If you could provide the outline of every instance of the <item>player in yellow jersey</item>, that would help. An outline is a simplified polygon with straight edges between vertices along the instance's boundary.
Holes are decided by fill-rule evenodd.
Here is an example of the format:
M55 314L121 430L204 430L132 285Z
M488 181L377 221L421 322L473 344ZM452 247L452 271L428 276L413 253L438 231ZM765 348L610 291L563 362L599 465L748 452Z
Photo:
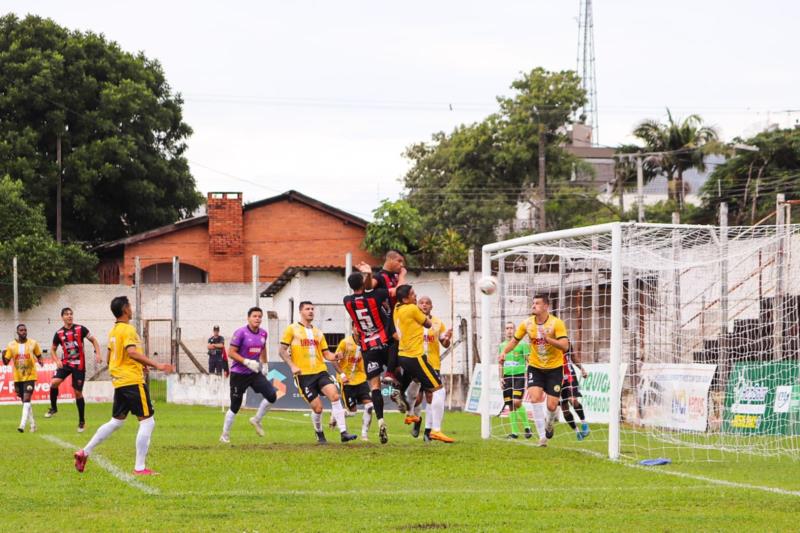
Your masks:
M432 322L417 305L417 299L414 289L409 285L400 285L396 292L398 302L395 308L394 317L396 332L399 340L398 353L399 362L404 374L410 379L419 382L428 403L432 403L434 393L442 388L441 379L438 372L431 364L425 352L425 329L432 327ZM431 430L430 439L445 442L454 442L451 438L441 432Z
M19 324L16 329L17 337L9 343L3 353L2 359L4 365L13 362L14 387L17 395L22 400L22 414L20 424L17 430L21 433L25 431L25 426L29 423L30 432L35 432L36 426L32 408L31 399L34 391L37 378L36 364L43 366L41 359L42 355L41 348L37 341L27 338L27 327L23 324Z
M342 399L349 412L356 414L358 403L364 406L361 437L363 441L368 441L368 432L372 418L373 406L371 396L371 391L369 386L360 347L354 336L350 335L341 340L336 350L337 362L335 362L337 377L340 387Z
M113 299L110 306L116 322L108 337L108 367L114 389L112 417L108 422L99 428L86 446L74 453L75 465L78 472L83 472L88 458L94 448L109 437L122 426L129 413L134 414L139 421L139 426L136 441L135 475L152 475L156 473L146 467L146 459L154 426L153 409L144 375L144 367L148 366L167 373L174 371L172 365L165 363L157 363L143 354L142 343L136 330L130 323L132 312L130 302L126 296L120 296Z
M529 336L531 347L528 364L527 379L528 388L527 394L534 407L534 422L540 435L546 434L539 442L539 446L547 446L547 440L553 437L553 425L556 418L563 378L564 353L569 349L569 341L566 327L563 321L549 313L549 297L544 294L538 294L533 297L532 315L518 325L514 337L506 345L499 358L499 363L503 364L508 353L512 351L525 336ZM546 414L544 406L546 396Z
M335 361L338 357L331 353L322 332L313 325L314 314L314 304L308 300L299 303L300 320L286 327L280 340L281 344L279 354L282 360L288 364L294 376L298 390L311 407L312 411L311 419L316 433L318 443L323 444L327 443L322 427L322 416L323 406L320 395L327 397L331 404L331 411L340 432L341 442L347 442L358 437L347 432L344 407L341 406L338 390L327 370L325 361Z

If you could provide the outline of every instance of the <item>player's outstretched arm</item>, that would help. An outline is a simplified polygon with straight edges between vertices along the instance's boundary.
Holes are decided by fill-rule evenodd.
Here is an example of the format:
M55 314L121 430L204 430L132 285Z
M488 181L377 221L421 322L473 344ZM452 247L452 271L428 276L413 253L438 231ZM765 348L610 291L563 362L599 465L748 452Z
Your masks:
M335 362L339 361L343 358L343 354L339 353L340 352L334 353L327 349L322 351L323 355L323 356L326 360Z
M287 344L281 343L279 350L279 358L287 364L294 375L300 374L300 369L293 361L289 352L289 348Z
M89 335L87 338L92 344L94 350L96 363L98 364L102 363L101 350L98 340L93 335Z
M173 366L168 363L159 363L154 361L138 351L135 346L129 346L127 349L127 355L132 359L142 364L156 369L157 370L167 373L173 372L174 370Z

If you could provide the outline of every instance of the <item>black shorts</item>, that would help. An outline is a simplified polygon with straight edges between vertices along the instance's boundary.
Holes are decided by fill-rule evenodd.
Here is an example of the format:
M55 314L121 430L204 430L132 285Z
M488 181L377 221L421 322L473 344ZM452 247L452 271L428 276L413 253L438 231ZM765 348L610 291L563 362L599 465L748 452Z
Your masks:
M582 396L578 384L577 379L573 378L572 383L565 379L562 383L560 394L561 399L565 400L572 397L576 398Z
M400 366L399 361L399 356L398 352L399 348L399 342L392 338L388 346L387 359L387 367L390 372L395 372L395 369Z
M226 370L225 368L224 361L222 355L209 355L208 364L208 370L209 374L213 374L220 375Z
M277 399L277 391L271 382L260 372L246 373L248 374L234 372L230 374L230 397L232 405L240 405L247 388L251 388L257 393L262 395L269 403L274 403Z
M522 400L524 394L526 377L524 373L519 375L505 376L503 379L503 398L504 402L509 402L513 400Z
M32 394L35 389L35 380L16 382L14 382L14 386L17 396L22 400L24 393L28 392Z
M389 354L389 347L385 347L380 349L375 349L363 352L364 367L368 378L369 379L379 376L383 373L385 367L388 368Z
M429 363L426 356L422 355L421 357L410 357L402 356L398 357L400 366L403 370L404 376L408 376L409 380L415 380L419 382L423 390L429 391L438 389L442 386L439 372L432 367Z
M152 416L154 412L150 397L148 386L145 384L137 384L118 387L114 389L114 394L112 414L113 418L124 418L129 412L138 417L146 418Z
M560 366L553 369L541 369L528 365L527 376L528 387L539 387L543 389L546 394L550 396L559 397L561 392L563 377L563 368Z
M342 394L345 404L350 411L355 411L359 403L363 404L371 402L371 392L367 382L362 382L361 384L355 385L344 384Z
M299 392L306 402L310 403L322 394L322 389L328 385L333 385L334 383L329 373L324 371L319 373L310 375L301 375L295 377L295 382Z
M70 374L72 377L72 386L75 391L82 391L85 379L85 370L81 370L65 363L61 368L57 369L54 378L62 380L66 379Z

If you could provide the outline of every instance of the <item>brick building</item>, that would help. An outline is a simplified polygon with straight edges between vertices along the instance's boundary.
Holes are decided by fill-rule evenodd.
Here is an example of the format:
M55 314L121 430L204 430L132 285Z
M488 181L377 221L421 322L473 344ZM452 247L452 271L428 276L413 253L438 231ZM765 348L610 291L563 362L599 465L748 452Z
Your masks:
M289 191L280 195L243 205L241 192L212 192L207 195L207 215L197 216L98 246L95 251L101 259L98 268L100 282L108 284L132 284L135 256L140 258L144 283L163 283L171 281L172 257L179 256L181 265L180 277L183 283L225 282L250 282L253 255L259 256L260 282L270 282L278 278L285 269L294 265L344 266L346 252L352 252L354 264L362 260L377 265L378 260L361 249L367 221L295 191Z

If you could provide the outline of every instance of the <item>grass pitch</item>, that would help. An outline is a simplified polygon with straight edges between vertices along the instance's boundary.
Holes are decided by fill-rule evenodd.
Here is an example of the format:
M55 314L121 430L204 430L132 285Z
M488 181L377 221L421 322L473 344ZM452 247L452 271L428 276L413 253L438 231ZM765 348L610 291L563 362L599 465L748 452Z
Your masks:
M480 440L478 417L457 413L445 414L446 432L458 440L455 444L427 443L411 437L399 414L389 414L390 444L379 445L374 423L369 444L356 441L342 445L333 431L328 430L329 446L315 446L310 421L305 413L272 411L265 418L266 437L259 438L247 421L253 411L242 410L234 425L231 446L218 443L223 416L219 408L177 406L159 403L148 465L162 475L131 481L137 423L134 418L95 451L82 475L74 470L71 452L86 443L98 426L108 420L111 408L109 404L87 405L88 431L77 435L75 405L63 404L54 419L44 419L46 405L34 405L38 432L18 434L20 405L0 407L0 477L5 511L0 518L1 531L305 531L408 531L431 530L469 531L594 530L797 530L800 513L800 463L785 459L752 459L737 462L683 463L649 469L609 461L591 454L603 452L605 444L596 434L579 444L562 424L549 448L535 448L530 441ZM361 417L348 418L351 431L359 432ZM764 487L778 488L783 492L767 492Z

